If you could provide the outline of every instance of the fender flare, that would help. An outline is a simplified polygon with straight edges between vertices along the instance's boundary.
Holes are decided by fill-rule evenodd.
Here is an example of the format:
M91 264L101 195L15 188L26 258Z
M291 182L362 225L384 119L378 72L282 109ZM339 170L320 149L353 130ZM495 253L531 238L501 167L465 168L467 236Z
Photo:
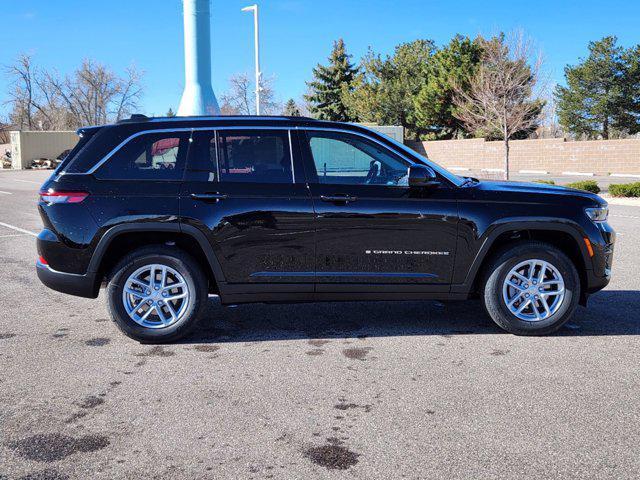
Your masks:
M217 284L224 284L225 280L221 266L210 243L204 233L194 226L175 223L151 222L145 222L143 223L135 223L119 224L108 229L100 239L91 258L87 272L94 274L98 272L105 253L113 240L122 234L134 232L169 232L186 234L194 239L200 246L206 257Z
M592 270L592 262L583 239L587 236L581 226L576 222L569 220L562 220L552 217L542 217L533 219L530 217L513 217L498 220L489 226L485 231L480 249L478 251L465 278L464 283L459 286L461 291L470 291L482 264L495 241L500 235L508 231L515 230L535 230L556 231L569 234L576 242L581 253L586 270ZM457 291L458 289L454 287L451 291Z

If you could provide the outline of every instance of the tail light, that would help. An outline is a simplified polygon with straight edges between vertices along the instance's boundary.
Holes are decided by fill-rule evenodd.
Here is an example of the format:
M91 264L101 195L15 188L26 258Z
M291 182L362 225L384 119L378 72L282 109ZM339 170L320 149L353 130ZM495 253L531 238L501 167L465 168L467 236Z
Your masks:
M83 201L89 194L86 192L76 192L56 191L50 190L39 191L40 200L48 204L71 203L79 203Z
M41 264L45 266L48 266L48 263L42 255L39 255L38 262Z

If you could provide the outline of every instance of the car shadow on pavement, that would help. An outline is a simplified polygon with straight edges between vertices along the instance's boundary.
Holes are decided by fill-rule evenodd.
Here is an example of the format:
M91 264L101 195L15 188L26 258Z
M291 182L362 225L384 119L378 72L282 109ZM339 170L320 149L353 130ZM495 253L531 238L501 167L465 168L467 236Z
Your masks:
M195 332L181 343L214 343L268 341L296 339L317 339L430 335L500 334L504 332L494 325L477 300L454 302L425 301L393 302L308 303L302 304L273 305L257 304L222 307L217 299L211 298L205 316ZM640 291L623 291L605 290L591 297L588 308L579 307L574 318L553 336L587 336L640 335Z

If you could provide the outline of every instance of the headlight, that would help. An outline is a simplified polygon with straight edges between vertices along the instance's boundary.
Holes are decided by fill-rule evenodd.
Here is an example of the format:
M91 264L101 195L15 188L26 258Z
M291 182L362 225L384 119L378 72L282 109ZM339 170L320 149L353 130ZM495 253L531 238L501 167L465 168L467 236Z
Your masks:
M585 211L587 215L592 221L597 222L603 222L607 220L608 214L608 206L602 206L600 207L586 208Z

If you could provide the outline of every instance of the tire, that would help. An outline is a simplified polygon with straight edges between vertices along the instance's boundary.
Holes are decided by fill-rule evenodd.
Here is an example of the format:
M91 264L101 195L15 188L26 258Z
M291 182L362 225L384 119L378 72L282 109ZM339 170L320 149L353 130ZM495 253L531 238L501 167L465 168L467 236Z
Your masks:
M510 245L497 252L485 271L481 291L482 300L486 311L497 325L508 332L518 335L545 335L557 330L572 317L577 307L580 296L580 280L575 265L564 253L552 245L535 241L527 241ZM549 266L544 267L546 272L545 282L552 284L558 279L564 282L564 297L560 300L560 295L553 292L548 296L540 293L534 289L540 288L537 277L526 284L527 272L532 269L529 263L523 266L523 270L515 270L524 273L525 280L512 274L513 269L531 260L541 261L534 273L542 270L543 261ZM519 315L530 317L524 320L509 309L507 303L518 297L513 307L516 311L529 299L529 303ZM553 285L544 285L542 292L546 289L561 291L558 283ZM507 276L516 283L521 282L518 288L509 283L505 286ZM539 296L545 296L548 310L545 309ZM558 300L554 308L550 307L557 297ZM539 320L538 314L542 317L547 317Z
M178 248L161 245L143 247L135 250L122 259L114 268L109 276L107 288L107 305L112 319L120 330L126 335L142 343L163 343L172 342L184 337L194 330L205 308L208 296L208 281L202 270L191 256ZM125 285L130 277L140 271L142 276L153 265L164 267L167 274L166 287L153 289L149 285L149 290L144 292L154 295L153 299L143 301L142 295L133 296L124 294ZM184 293L186 288L186 296L171 302L173 314L169 312L166 299L159 296L163 294L179 296ZM138 316L138 322L130 316L125 305L128 301L131 308L141 305L141 310L136 310L134 314ZM141 320L145 312L145 308L152 310L146 320ZM162 278L162 268L154 274L158 278ZM147 287L142 287L136 282L134 287L144 291ZM141 276L145 283L150 283L150 271L146 280ZM145 301L152 302L152 307L144 306ZM171 281L180 287L171 289Z

